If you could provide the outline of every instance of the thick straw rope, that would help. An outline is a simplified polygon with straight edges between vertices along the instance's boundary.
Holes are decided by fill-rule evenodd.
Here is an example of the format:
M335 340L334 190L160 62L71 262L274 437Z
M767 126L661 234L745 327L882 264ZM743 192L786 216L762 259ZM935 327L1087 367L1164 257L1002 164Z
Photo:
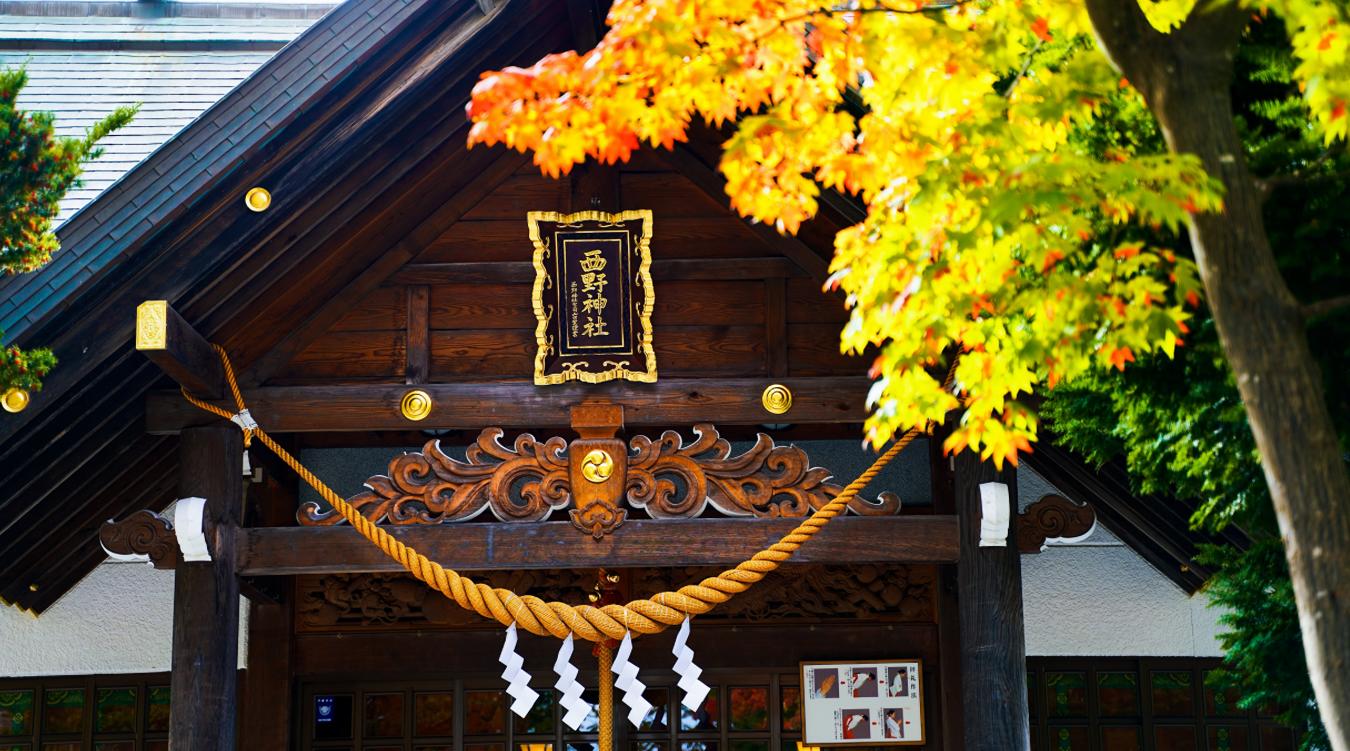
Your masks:
M885 466L919 434L915 428L904 434L864 472L837 495L773 545L725 572L672 592L664 592L622 605L576 606L492 587L445 568L408 546L356 510L249 419L240 421L245 447L256 437L296 472L343 516L351 526L418 579L463 607L507 626L513 623L535 635L564 638L569 634L590 641L622 638L627 631L650 635L679 624L688 616L699 615L741 593L773 571L826 524L845 511L847 505ZM225 374L240 414L247 409L227 354L219 345L213 345L223 361ZM182 394L191 404L228 420L236 415L194 397L184 389Z

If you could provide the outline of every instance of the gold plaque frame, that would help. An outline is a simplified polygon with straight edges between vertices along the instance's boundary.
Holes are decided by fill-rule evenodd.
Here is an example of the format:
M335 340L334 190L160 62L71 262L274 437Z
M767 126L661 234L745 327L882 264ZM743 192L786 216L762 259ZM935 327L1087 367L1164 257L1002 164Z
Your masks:
M532 291L532 303L537 322L536 330L537 352L534 362L534 384L539 385L555 385L575 380L587 383L598 383L619 379L649 383L657 382L657 369L653 343L651 319L655 295L650 271L653 216L651 211L643 209L614 213L591 211L570 213L550 212L528 212L527 217L529 235L534 247L533 260L535 279ZM548 240L541 236L540 222L555 222L561 225L576 224L588 221L608 225L634 221L642 221L642 233L631 249L638 258L635 283L643 290L643 299L636 311L637 344L647 363L646 370L631 370L627 360L606 361L604 370L592 371L586 362L564 362L562 372L546 373L547 357L555 350L549 330L555 310L544 299L545 294L556 282L551 277L545 262L552 252Z

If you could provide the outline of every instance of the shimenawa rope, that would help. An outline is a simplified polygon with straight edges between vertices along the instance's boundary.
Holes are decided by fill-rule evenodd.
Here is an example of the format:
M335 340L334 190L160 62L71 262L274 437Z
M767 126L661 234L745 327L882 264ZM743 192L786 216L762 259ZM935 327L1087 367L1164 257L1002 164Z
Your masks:
M427 558L357 511L289 453L250 418L229 359L222 346L212 344L220 356L238 412L234 414L182 391L186 400L201 409L236 423L242 429L245 448L256 437L320 494L356 530L421 581L463 607L507 626L513 623L535 635L564 638L569 634L590 641L622 638L627 631L650 635L680 624L687 616L699 615L741 593L773 571L828 522L845 511L847 505L883 468L920 433L912 428L882 453L866 471L779 541L725 572L672 592L664 592L622 605L576 606L526 595L476 582Z

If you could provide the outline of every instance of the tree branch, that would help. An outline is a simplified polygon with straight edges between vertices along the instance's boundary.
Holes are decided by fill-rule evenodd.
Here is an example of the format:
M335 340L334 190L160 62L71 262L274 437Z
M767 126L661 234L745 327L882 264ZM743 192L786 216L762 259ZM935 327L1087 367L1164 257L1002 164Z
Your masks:
M1038 39L1037 43L1028 53L1025 61L1021 68L1005 90L1002 95L1006 99L1010 99L1017 85L1027 74L1034 60L1036 55L1040 50L1043 44L1043 40Z
M1343 308L1350 308L1350 294L1333 297L1303 305L1302 304L1300 311L1304 320L1307 321L1334 312Z

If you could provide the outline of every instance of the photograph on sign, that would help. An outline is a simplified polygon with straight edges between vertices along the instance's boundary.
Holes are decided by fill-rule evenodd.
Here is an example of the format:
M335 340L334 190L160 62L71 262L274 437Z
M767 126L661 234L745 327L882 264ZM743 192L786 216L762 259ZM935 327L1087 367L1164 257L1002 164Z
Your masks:
M850 662L806 662L801 664L801 683L806 688L802 705L803 746L876 745L919 745L925 742L921 690L921 660L879 660Z

